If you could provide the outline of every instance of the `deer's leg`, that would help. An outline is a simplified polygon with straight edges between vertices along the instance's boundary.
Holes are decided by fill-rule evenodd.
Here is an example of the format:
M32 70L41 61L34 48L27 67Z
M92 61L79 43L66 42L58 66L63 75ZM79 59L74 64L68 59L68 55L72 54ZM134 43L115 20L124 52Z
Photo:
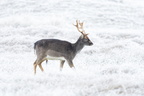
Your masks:
M41 64L39 64L39 67L43 73L44 70Z
M67 60L68 64L69 64L70 68L75 68L73 64L72 60Z
M34 74L36 74L36 69L38 64L40 68L43 72L44 70L41 65L42 62L46 60L45 56L40 56L42 57L38 58L37 59L34 63ZM44 58L44 59L43 60L43 58Z
M44 58L43 61L42 59L38 65L42 72L44 71L44 70L41 64L42 64L42 62L46 60L47 62L47 58Z
M36 62L37 60L34 62L34 74L36 74L36 70L37 64Z
M46 65L48 62L48 58L46 61Z
M62 71L64 63L65 63L65 60L61 60L60 63L60 71Z

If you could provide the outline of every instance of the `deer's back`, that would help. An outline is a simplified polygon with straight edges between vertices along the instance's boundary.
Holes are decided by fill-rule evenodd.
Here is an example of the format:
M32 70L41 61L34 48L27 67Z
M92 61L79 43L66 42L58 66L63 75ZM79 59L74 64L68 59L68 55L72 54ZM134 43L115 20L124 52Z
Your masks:
M74 49L73 50L73 45L69 42L56 39L44 39L40 40L36 42L35 41L34 48L35 49L37 50L35 51L41 51L46 52L50 50L57 52L63 53L66 54L70 54Z

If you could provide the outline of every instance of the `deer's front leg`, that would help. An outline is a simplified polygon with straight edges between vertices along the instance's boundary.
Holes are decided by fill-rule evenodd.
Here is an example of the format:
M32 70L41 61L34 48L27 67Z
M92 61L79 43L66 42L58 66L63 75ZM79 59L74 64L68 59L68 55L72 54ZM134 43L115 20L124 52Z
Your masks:
M60 71L62 71L64 63L65 63L65 60L61 60L60 63Z
M67 60L68 64L69 64L70 68L75 68L73 63L72 60Z

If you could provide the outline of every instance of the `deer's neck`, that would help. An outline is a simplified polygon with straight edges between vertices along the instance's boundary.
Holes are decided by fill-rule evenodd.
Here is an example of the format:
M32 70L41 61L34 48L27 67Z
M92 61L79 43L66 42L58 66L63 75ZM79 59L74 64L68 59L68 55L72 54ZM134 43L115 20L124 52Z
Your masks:
M76 42L74 45L75 53L75 55L83 49L84 45L82 41L82 37L80 37Z

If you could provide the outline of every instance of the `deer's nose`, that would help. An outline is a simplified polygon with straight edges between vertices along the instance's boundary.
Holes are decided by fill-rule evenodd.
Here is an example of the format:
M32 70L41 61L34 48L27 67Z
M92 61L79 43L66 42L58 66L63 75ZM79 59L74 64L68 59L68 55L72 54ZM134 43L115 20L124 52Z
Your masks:
M90 41L89 44L91 46L94 44Z

